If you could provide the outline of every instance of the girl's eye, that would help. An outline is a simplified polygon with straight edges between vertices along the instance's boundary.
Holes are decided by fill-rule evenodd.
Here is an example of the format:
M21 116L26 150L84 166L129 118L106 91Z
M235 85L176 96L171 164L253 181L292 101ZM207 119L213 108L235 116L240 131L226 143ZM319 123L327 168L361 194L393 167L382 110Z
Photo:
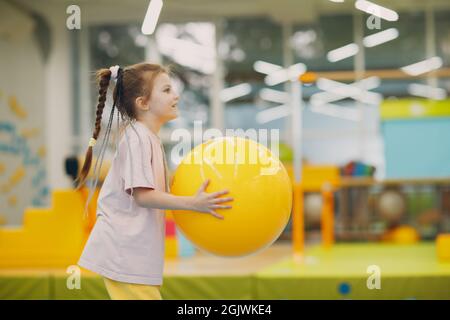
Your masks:
M163 91L165 92L170 92L170 88L168 88Z

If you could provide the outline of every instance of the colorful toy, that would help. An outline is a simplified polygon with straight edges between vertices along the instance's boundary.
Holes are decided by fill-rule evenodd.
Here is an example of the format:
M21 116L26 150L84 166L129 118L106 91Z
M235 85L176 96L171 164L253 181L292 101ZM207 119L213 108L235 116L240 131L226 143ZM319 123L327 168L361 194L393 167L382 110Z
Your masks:
M370 165L357 161L351 161L345 165L341 168L341 172L342 176L363 177L373 177L375 173L376 169L374 166Z
M292 201L292 189L288 174L279 159L273 157L268 149L254 141L237 137L225 137L211 140L194 148L183 160L175 172L173 183L171 190L175 195L186 196L195 194L200 186L207 179L211 180L206 192L212 192L226 189L230 190L229 196L233 197L232 209L217 211L225 216L223 220L218 219L208 214L185 211L173 211L175 221L181 232L198 247L211 253L222 256L241 256L253 253L266 247L275 241L284 229L289 219Z

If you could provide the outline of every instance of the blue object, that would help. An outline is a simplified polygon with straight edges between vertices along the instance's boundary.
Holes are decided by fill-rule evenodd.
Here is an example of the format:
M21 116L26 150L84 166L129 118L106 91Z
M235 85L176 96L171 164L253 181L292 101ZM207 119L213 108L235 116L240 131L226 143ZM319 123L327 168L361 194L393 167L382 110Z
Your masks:
M421 119L395 120L384 121L382 127L386 161L386 178L426 178L450 176L450 140L445 138L450 136L450 118L423 118Z
M338 287L338 290L340 294L345 295L349 294L351 290L351 286L348 283L344 282L345 283L340 283Z
M190 241L186 239L186 238L177 228L176 231L176 235L178 240L179 248L178 252L179 256L184 257L190 257L194 255L195 253L195 248Z
M353 176L355 176L360 177L365 175L366 166L362 163L360 162L356 162L355 165L354 169L354 173Z

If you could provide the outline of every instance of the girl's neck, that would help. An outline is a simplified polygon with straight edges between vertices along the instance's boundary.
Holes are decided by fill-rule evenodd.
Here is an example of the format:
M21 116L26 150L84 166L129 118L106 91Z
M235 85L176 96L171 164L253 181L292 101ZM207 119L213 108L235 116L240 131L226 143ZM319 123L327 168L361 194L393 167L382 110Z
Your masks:
M146 126L151 132L158 136L159 134L160 128L162 127L162 123L159 122L152 119L138 119L140 120L136 120Z

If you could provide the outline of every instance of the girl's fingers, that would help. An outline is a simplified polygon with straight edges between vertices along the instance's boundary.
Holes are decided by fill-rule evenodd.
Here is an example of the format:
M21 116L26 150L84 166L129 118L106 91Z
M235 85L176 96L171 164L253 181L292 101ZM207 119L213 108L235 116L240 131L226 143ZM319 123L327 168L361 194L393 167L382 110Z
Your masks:
M210 210L209 213L215 217L219 219L223 219L225 218L221 215L217 213L213 210Z
M205 180L199 189L198 192L204 192L206 189L210 181L208 178L207 180Z
M214 198L212 201L212 203L222 203L226 202L233 201L233 198L231 197L227 197L225 198Z
M218 197L226 194L230 192L227 190L223 190L221 191L210 193L210 197L215 198L217 198Z
M216 209L230 209L233 207L229 205L212 205L211 208Z

